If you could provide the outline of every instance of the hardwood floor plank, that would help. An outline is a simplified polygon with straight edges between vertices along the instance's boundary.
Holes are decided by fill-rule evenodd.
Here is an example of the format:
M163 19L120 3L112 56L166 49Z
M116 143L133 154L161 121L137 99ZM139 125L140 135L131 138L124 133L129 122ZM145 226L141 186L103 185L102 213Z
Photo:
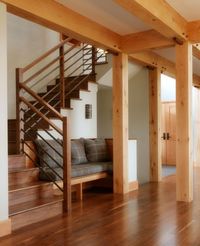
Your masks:
M63 245L76 246L100 246L104 245L119 246L159 246L173 246L178 245L183 246L192 245L196 246L200 245L200 208L200 184L199 186L200 170L196 169L195 176L195 191L193 203L176 202L175 185L175 175L169 178L165 178L164 182L141 185L139 191L133 192L124 196L115 194L99 192L89 192L85 193L82 202L78 201L72 203L72 211L70 215L60 215L48 220L28 226L18 230L10 236L0 239L0 245L5 246L13 245L18 246L24 245L29 246L42 245L59 246Z

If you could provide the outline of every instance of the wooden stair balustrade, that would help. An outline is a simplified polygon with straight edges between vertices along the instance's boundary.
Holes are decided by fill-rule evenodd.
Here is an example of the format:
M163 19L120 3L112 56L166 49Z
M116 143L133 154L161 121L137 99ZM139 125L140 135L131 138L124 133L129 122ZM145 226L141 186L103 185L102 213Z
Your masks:
M9 122L8 132L9 138L9 154L19 154L9 156L9 212L12 222L12 229L16 230L27 225L53 217L62 213L70 211L71 207L71 175L70 140L68 123L67 118L61 114L61 109L72 110L71 104L71 100L81 100L80 95L81 90L89 92L88 82L96 83L96 75L94 69L94 63L102 57L94 54L95 49L92 47L93 52L90 56L91 49L83 51L89 45L76 42L68 37L67 38L38 58L30 64L23 68L17 68L16 73L17 82L16 85L17 91L16 95L17 109L17 119ZM46 171L36 164L40 153L33 148L33 144L38 137L47 143L44 133L59 143L62 150L59 154L63 163L63 170L64 178L58 183L53 180L50 182L44 182L39 180L39 171L42 169L44 173ZM55 148L49 143L50 148L55 152ZM54 122L59 120L60 124L56 125ZM52 161L57 162L52 157ZM49 167L47 162L45 167ZM60 189L55 190L55 186ZM70 46L66 47L69 42Z

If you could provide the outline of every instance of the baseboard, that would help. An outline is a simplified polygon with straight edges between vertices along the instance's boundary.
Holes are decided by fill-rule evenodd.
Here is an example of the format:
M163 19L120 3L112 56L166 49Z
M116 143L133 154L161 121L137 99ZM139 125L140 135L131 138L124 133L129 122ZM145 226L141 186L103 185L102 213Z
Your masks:
M138 190L139 184L138 186L138 181L131 181L133 182L129 182L128 186L129 184L129 192L133 191Z
M0 222L0 237L1 237L11 234L11 219L7 219L9 220L1 221Z

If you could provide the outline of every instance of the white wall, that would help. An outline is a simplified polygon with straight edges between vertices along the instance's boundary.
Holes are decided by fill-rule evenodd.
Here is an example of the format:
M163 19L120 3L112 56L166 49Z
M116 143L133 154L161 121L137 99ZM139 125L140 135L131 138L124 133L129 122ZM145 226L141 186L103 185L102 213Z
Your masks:
M144 183L149 181L149 167L150 163L149 154L149 83L148 70L145 68L141 68L136 75L129 80L129 137L132 138L137 139L137 161L138 179L139 183Z
M0 221L2 221L8 219L8 155L7 144L8 140L7 133L7 32L6 27L7 29L6 22L6 8L4 4L0 3L0 119L1 123L0 132L0 168Z
M104 138L112 138L112 87L109 87L105 86L107 87L99 87L99 89L97 99L97 122L98 136Z
M57 44L59 40L59 35L55 32L42 26L36 24L11 14L7 14L8 41L8 89L9 87L8 94L8 118L12 119L16 118L16 88L15 69L18 67L23 67L27 65L42 54Z
M69 112L70 126L70 132L71 138L76 139L81 137L88 138L96 138L97 136L97 85L90 83L89 84L89 88L90 92L86 92L82 91L80 95L81 100L72 100L71 107L74 109ZM85 119L85 104L91 104L92 106L92 119Z
M129 64L129 138L137 139L137 174L139 183L144 183L149 181L149 86L148 88L149 81L148 74L148 70L142 67L133 64ZM98 137L112 137L112 87L100 87L98 94L98 114L97 112Z
M135 181L137 181L138 180L137 175L137 140L129 140L128 143L128 181L129 183Z
M89 92L83 91L80 92L80 100L71 100L71 104L72 110L64 109L61 110L62 115L67 116L69 121L70 131L70 138L75 139L82 138L96 138L97 136L97 93L98 87L97 85L93 83L89 83ZM92 118L90 119L86 119L85 116L85 104L91 104L92 106ZM51 136L49 134L42 130L40 130L39 133L43 138L47 139L51 139ZM60 120L56 119L51 119L51 121L61 129L62 129L62 123ZM52 135L56 138L61 138L60 134L53 129L53 127L50 127L51 131L51 134Z
M161 101L175 101L176 99L176 81L175 79L163 74L161 74Z

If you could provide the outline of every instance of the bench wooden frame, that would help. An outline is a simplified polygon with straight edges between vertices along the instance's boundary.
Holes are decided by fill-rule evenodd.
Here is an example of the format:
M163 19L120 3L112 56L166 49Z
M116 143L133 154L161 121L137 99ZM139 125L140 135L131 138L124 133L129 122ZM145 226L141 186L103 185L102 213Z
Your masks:
M93 181L108 178L109 176L110 175L106 172L99 172L101 173L97 173L85 176L77 177L71 179L72 192L75 191L76 193L76 197L78 200L82 200L83 198L83 184ZM112 162L113 159L113 139L105 139L108 149L109 155ZM28 148L27 149L25 144L26 151L31 157L32 160L35 160L36 158L35 154ZM29 167L33 167L34 165L33 161L31 161L27 156L26 161L26 166ZM35 147L33 143L29 141L29 145L31 145L31 148L34 149ZM58 181L57 184L59 184L60 187L62 187L62 181ZM56 190L57 189L56 185L54 185L54 189Z

